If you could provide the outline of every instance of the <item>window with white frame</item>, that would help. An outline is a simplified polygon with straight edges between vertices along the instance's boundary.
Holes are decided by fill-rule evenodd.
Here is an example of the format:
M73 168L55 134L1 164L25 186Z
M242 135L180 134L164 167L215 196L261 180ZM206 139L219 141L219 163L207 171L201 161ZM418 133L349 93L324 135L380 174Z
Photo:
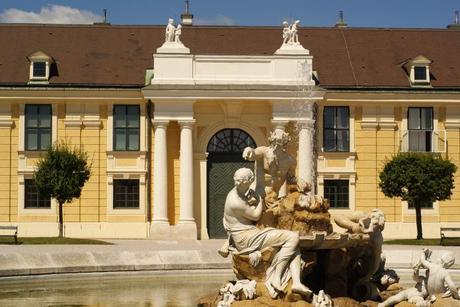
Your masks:
M139 151L140 145L140 105L113 105L113 151Z
M139 208L139 183L140 185L139 179L113 179L113 209L133 209Z
M413 86L429 86L431 81L430 76L430 65L432 62L431 60L421 55L407 61L404 65L409 75L409 78Z
M51 207L51 201L49 197L45 197L41 195L40 194L37 188L33 179L25 179L24 182L24 208L27 209L50 209Z
M324 180L324 197L329 200L330 208L339 209L349 209L349 180L330 180L326 179L328 180Z
M51 145L52 133L52 109L51 105L35 105L29 104L25 106L25 150L34 151L46 150Z
M429 107L408 107L408 121L409 151L424 152L431 152L433 147L433 108Z
M350 151L350 128L349 124L350 112L348 106L325 106L323 114L323 145L324 151L329 152L346 152Z
M33 84L34 82L39 84L44 83L48 83L50 76L50 68L53 62L52 58L48 55L41 51L37 51L29 56L28 58L30 62L29 83Z
M422 209L433 209L433 204L432 202L424 201L420 203L421 210ZM408 203L408 209L415 209L415 204L411 203Z

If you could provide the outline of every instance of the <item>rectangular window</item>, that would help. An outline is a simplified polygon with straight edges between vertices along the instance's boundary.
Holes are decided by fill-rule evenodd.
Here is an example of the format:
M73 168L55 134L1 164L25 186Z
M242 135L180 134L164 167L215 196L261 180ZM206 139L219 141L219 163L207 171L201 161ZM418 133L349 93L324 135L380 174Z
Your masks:
M39 209L42 208L48 209L52 207L51 206L50 198L39 195L37 188L33 179L25 179L24 182L24 189L25 193L24 198L25 201L24 206L26 209L29 208Z
M113 182L113 209L135 208L139 208L139 179L131 179L127 180L123 179L114 179Z
M324 151L335 152L348 152L350 145L349 116L349 109L347 106L339 107L334 107L328 106L324 108L323 120L324 118L323 143Z
M25 149L33 151L46 150L51 144L52 110L51 105L25 105Z
M427 81L427 68L424 66L414 66L414 80L417 81Z
M118 151L139 151L140 135L140 107L137 105L115 105L113 108L113 150Z
M349 180L324 180L324 197L329 200L330 206L332 208L349 208Z
M46 62L33 62L33 77L46 77Z
M429 202L422 202L421 205L421 209L433 209L433 203ZM409 209L415 209L415 206L413 204L409 203L408 206Z
M433 108L429 107L409 107L408 110L408 124L409 146L409 151L428 152L432 151L433 120Z

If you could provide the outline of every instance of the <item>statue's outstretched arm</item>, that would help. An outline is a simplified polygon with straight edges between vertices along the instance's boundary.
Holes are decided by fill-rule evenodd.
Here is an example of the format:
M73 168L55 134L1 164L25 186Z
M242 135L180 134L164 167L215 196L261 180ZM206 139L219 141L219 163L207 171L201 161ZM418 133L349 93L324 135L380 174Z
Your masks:
M256 149L250 147L246 147L243 152L243 158L246 160L250 161L254 161L258 159L263 158L267 149L267 147L263 146L262 146L255 148Z
M432 269L435 265L429 261L427 259L427 254L431 254L431 251L427 250L429 249L424 249L420 258L420 262L422 265L424 267L428 269Z

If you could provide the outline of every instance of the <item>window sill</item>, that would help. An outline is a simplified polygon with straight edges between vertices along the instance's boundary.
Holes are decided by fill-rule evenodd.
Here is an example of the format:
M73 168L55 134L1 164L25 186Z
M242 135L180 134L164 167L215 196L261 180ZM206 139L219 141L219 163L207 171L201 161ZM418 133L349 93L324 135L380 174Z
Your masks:
M320 156L325 156L342 157L346 157L355 156L357 155L356 151L322 151L324 150L318 152L319 157Z
M141 154L145 154L146 152L147 151L137 150L131 150L133 151L127 150L113 150L111 151L106 151L107 155L128 155L137 156Z
M25 158L39 158L43 156L47 153L47 150L36 150L38 151L32 150L21 150L23 151L18 151L18 156Z

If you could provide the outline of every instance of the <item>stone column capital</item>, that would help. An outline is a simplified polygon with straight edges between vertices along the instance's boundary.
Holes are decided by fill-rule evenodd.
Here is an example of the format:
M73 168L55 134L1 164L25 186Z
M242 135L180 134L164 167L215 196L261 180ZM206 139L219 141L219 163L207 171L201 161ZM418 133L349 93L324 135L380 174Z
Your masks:
M196 122L196 120L194 119L188 119L186 120L178 120L178 124L180 125L181 129L184 128L188 128L192 129Z
M299 128L304 129L312 129L314 128L315 120L311 119L300 119L302 120L297 120L297 122L296 122L299 127Z
M272 119L271 122L272 126L274 130L279 129L284 131L285 129L285 128L289 122L289 120L285 119Z
M168 125L170 121L171 120L165 119L152 119L152 124L156 127L162 127L166 128Z

